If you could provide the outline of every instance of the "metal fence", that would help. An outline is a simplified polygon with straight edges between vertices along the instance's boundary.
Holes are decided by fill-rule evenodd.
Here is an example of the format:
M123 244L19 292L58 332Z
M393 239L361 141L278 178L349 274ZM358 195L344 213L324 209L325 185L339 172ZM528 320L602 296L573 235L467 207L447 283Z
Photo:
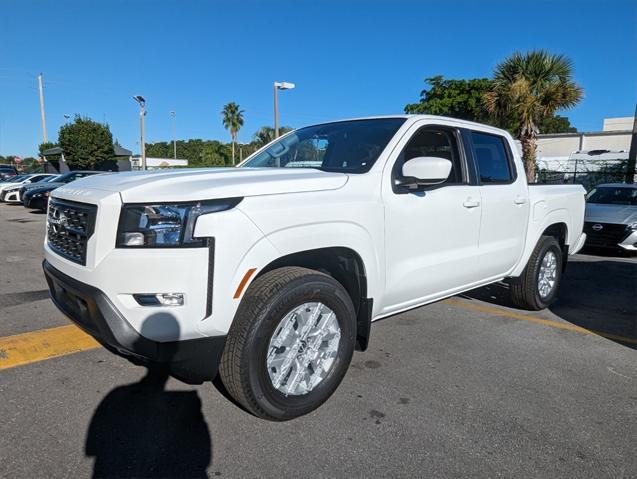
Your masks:
M582 184L587 191L599 184L606 183L622 183L626 182L629 164L628 160L573 160L571 159L560 166L559 170L553 169L538 168L537 173L537 183L550 184Z

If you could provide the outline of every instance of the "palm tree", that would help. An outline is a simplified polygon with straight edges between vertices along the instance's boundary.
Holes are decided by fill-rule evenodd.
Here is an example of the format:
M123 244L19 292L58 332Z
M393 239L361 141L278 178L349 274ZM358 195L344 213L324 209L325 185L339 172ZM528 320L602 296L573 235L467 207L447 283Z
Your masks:
M254 140L259 146L263 146L269 143L275 139L275 132L273 127L267 126L262 126L254 135ZM291 127L284 126L279 128L280 136L292 130Z
M572 79L573 63L563 55L554 55L542 50L524 53L516 52L495 67L492 89L485 95L486 106L490 113L494 114L501 124L511 125L518 133L522 146L524 164L528 180L532 182L535 178L536 144L539 131L538 125L544 119L553 115L559 110L574 107L583 97L583 89Z
M238 132L244 123L243 115L244 111L240 109L239 105L234 102L231 102L225 105L221 113L223 118L223 126L230 132L232 143L232 164L235 165L235 145Z

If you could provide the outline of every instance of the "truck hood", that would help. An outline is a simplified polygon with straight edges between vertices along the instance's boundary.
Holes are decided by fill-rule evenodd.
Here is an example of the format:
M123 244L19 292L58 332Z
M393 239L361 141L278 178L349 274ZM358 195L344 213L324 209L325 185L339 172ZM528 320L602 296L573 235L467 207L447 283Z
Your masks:
M109 175L96 175L77 180L62 188L57 189L54 196L68 199L82 197L89 200L94 190L96 199L103 197L105 192L119 193L124 203L137 203L183 201L194 201L217 198L254 196L304 192L339 189L348 182L347 174L325 172L313 169L257 168L206 168L162 171L156 172L128 172Z
M589 222L621 224L629 224L637 222L637 206L623 205L613 205L589 203L586 206L585 221Z

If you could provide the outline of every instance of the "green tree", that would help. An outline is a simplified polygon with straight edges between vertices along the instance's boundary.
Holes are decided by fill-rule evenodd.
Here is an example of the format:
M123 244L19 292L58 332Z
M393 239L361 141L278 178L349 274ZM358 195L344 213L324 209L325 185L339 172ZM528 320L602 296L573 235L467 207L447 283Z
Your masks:
M541 50L524 53L517 52L496 66L491 90L485 96L487 110L500 121L511 125L517 132L522 145L524 163L528 181L535 181L537 137L542 120L553 116L557 111L575 106L583 97L583 89L572 79L573 63L563 55L555 55Z
M210 140L192 139L187 141L177 140L177 146L180 158L188 160L188 167L194 167L226 166L232 164L231 153L231 146L216 140ZM148 157L165 158L171 158L173 151L172 141L162 141L146 144L146 152Z
M262 126L253 136L253 142L257 144L258 147L261 147L269 143L275 139L275 131L273 127L269 126ZM279 127L279 132L280 136L281 136L288 132L293 130L293 128L287 126Z
M204 144L201 153L201 166L213 166L222 167L226 165L230 159L228 156L228 150L227 146L217 141L209 141Z
M446 116L483 123L493 124L493 117L484 107L484 96L492 87L491 79L481 78L463 80L445 79L441 75L424 79L430 87L421 91L421 102L406 105L404 111L409 114L426 114Z
M430 87L421 92L421 99L419 103L405 105L405 112L411 114L426 114L446 116L488 124L509 130L516 137L519 133L519 128L508 118L501 118L491 112L486 108L485 101L486 96L493 88L494 84L493 80L486 78L469 79L465 80L445 79L441 76L434 76L424 80ZM538 126L541 133L564 133L577 131L570 123L568 118L557 115L552 115L541 120Z
M46 143L41 143L38 148L38 153L39 151L40 156L43 156L43 152L49 149L61 146L57 143L53 142L44 142Z
M232 164L235 165L235 145L238 132L244 123L243 112L245 111L240 109L239 105L234 102L231 102L225 105L221 113L222 115L223 126L230 132L232 143Z
M58 137L59 143L63 150L65 159L71 169L91 169L101 162L112 159L113 155L113 139L108 125L99 123L87 118L77 115L72 123L66 124L60 128Z
M573 127L570 123L569 119L566 117L558 115L554 115L540 120L538 127L540 133L568 133L577 132L577 128Z

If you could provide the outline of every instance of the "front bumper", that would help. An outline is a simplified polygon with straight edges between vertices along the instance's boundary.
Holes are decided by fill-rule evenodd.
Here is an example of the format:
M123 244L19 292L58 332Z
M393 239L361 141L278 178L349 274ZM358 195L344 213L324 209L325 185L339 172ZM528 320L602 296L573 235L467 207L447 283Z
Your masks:
M626 250L631 251L637 251L637 231L632 231L631 234L626 237L623 241L618 244L618 246Z
M108 349L135 362L148 363L163 363L168 366L174 376L188 383L199 383L215 378L225 343L225 336L213 336L177 341L161 342L148 339L134 329L110 300L105 293L94 287L76 280L58 270L45 260L42 265L48 283L52 300L60 310L82 329L92 336ZM168 311L160 311L146 320L166 323L174 320Z
M16 191L8 191L10 192L4 191L0 196L0 201L8 203L21 203L20 195L20 191L18 190L14 190Z
M22 200L23 204L26 208L36 209L43 211L47 209L48 201L48 197L28 197Z
M586 246L605 248L621 248L625 250L633 251L637 251L637 231L630 229L627 224L602 223L587 221L584 226L587 237Z

